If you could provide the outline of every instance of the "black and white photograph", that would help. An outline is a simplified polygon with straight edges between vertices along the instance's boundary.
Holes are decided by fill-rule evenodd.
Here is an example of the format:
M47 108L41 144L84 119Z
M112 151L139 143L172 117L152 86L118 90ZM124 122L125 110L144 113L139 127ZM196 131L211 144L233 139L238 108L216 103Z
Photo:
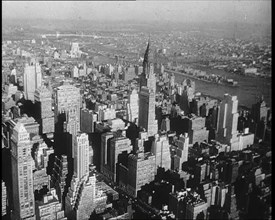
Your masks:
M272 152L271 148L272 120L272 85L271 0L200 0L156 1L152 0L134 1L4 1L2 3L2 123L1 127L2 153L2 220L123 220L155 219L164 220L272 220Z

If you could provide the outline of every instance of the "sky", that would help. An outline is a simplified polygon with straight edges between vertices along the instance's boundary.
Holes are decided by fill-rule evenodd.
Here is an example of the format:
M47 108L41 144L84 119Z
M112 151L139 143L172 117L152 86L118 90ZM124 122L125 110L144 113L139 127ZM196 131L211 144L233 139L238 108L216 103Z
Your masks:
M154 1L149 0L145 1L2 1L2 19L10 18L27 19L36 19L40 18L45 19L96 20L134 20L141 21L145 20L150 21L164 21L189 22L237 22L260 23L271 24L271 0L239 0L229 1L213 0L209 1L205 0L197 1L193 0L173 1Z

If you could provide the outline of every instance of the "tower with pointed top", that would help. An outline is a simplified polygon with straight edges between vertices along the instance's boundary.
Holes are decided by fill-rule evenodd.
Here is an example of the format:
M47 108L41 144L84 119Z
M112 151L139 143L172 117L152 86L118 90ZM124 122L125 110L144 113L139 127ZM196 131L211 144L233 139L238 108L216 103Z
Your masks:
M26 130L25 123L17 122L13 128L11 139L11 149L12 171L12 185L13 193L12 191L13 207L13 211L11 219L35 219L35 205L33 189L33 173L34 163L32 158L31 153L32 144L30 138L30 133Z
M150 48L150 40L149 40L146 51L145 52L143 64L143 71L141 75L140 82L139 105L139 109L138 126L144 128L148 132L148 136L154 136L158 131L158 125L155 114L155 105L156 83L156 77L154 73L153 56L152 52Z
M144 55L143 66L143 71L141 75L140 82L140 89L144 86L148 87L148 88L153 90L154 94L156 91L156 77L154 71L154 57L153 52L150 47L150 38Z

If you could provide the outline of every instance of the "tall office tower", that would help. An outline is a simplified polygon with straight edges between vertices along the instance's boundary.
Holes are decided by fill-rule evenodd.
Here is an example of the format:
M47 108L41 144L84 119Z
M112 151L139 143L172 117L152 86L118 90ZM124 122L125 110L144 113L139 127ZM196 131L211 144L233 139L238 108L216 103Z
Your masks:
M20 118L17 118L13 120L15 121L11 121L11 126L14 127L15 127L18 122L22 123L29 134L30 139L32 142L32 144L39 141L40 138L37 139L37 141L33 140L35 138L38 136L39 136L39 125L35 120L33 117L27 117L29 116L22 114L24 115Z
M79 130L80 132L80 115L81 97L79 88L78 88L74 86L65 84L57 88L55 92L55 123L58 123L58 117L61 113L65 113L67 117L66 118L66 122L65 126L67 131L71 134L76 135Z
M224 206L225 208L228 212L230 219L238 219L239 217L239 212L237 208L236 196L233 184L232 186L229 187L225 202Z
M101 158L102 159L101 164L101 168L102 168L101 172L111 181L116 182L117 180L117 163L119 162L119 158L121 154L125 153L129 153L132 151L133 147L132 147L130 139L120 135L119 132L109 132L102 135L102 139Z
M179 137L179 138L175 143L177 147L178 148L174 148L173 147L171 148L175 150L174 163L174 169L179 169L181 172L182 168L182 164L187 161L188 161L189 142L189 138L187 133L186 132L183 136L182 133Z
M67 220L66 216L65 218L64 215L64 210L62 210L62 208L61 204L58 200L55 189L50 189L50 193L49 191L45 196L44 194L42 201L36 201L36 215L37 219L50 219L63 220Z
M270 108L266 106L266 102L264 100L262 96L261 98L256 104L252 105L251 113L252 119L253 119L255 123L255 128L251 131L256 134L255 135L255 136L261 139L264 139L265 137L266 129L267 127L268 117L270 114Z
M35 105L37 109L37 121L39 122L40 126L40 134L49 134L54 133L54 113L52 110L52 94L50 90L45 86L44 85L35 90L34 98L35 104Z
M211 204L212 205L216 205L222 207L225 205L226 198L229 191L229 186L224 183L225 182L219 182L217 181L212 183L215 184L212 187Z
M70 50L71 57L74 57L72 58L77 57L78 57L80 53L79 44L75 42L73 44L72 42L71 48L71 52Z
M5 88L4 89L3 93L7 94L7 97L12 97L12 95L15 95L18 90L17 86L16 86L12 84L7 84L9 85L5 85L5 86L1 88Z
M200 184L201 182L205 180L206 176L206 166L207 168L206 163L202 162L198 162L196 165L195 170L195 176L194 174L196 182Z
M190 191L187 197L186 204L186 214L185 219L206 219L207 215L207 211L208 205L204 200L200 198L200 195L196 192L194 192Z
M149 40L146 51L145 51L143 63L143 71L140 77L140 91L143 86L150 88L153 92L154 94L156 91L156 77L154 71L154 56L152 51L150 48L150 40Z
M186 203L187 191L182 189L181 191L175 191L177 192L172 191L169 195L168 203L169 211L171 211L174 213L175 217L175 219L179 220L180 219L185 219L186 211Z
M70 187L66 196L65 201L65 213L68 218L72 219L71 217L79 214L78 210L81 210L81 207L84 206L86 207L84 203L80 203L84 195L82 190L91 185L92 177L89 177L89 161L90 163L89 156L90 156L89 151L89 144L88 135L84 133L78 133L74 140L73 151L74 168L74 172ZM93 201L94 197L94 193L89 195L87 201ZM78 218L73 218L74 219L80 219ZM88 203L90 205L92 204Z
M211 111L209 110L212 110L212 114L213 114L213 110L218 104L218 100L214 99L211 98L207 96L201 95L202 96L197 96L193 98L191 112L197 115L198 116L204 117L208 116Z
M84 133L79 133L75 138L73 147L74 169L74 176L80 180L85 176L87 176L89 173L89 142L88 135Z
M49 148L46 144L41 138L38 143L34 145L33 150L33 157L35 164L35 168L33 172L34 182L33 181L34 188L34 192L35 190L39 190L44 187L42 186L46 186L48 185L49 177L47 174L47 170L49 158L50 155L54 153L54 152L53 148Z
M5 185L5 183L2 179L2 216L5 216L7 212L6 210L7 208L7 189Z
M155 112L155 94L153 91L146 87L142 87L139 96L139 111L138 126L144 128L148 132L148 136L154 136L158 131L158 123L156 119Z
M79 70L77 66L74 66L72 73L72 78L78 78L79 76Z
M80 195L79 194L74 207L74 211L71 216L73 216L76 218L69 218L68 216L68 219L75 219L84 220L89 219L97 203L96 198L97 200L96 193L97 195L96 184L96 177L94 173L92 176L90 176L88 181L83 185L81 194ZM101 199L100 197L99 201Z
M137 192L141 189L141 187L147 183L149 183L154 180L155 172L155 155L153 155L149 152L145 153L141 151L137 152L139 153L134 154L130 154L128 157L128 178L127 191L130 195L135 197L137 196Z
M170 119L167 117L161 121L161 129L159 130L167 132L170 131Z
M193 114L191 118L188 118L188 129L189 143L192 144L198 143L199 144L204 141L207 141L208 143L209 130L206 129L205 124L205 118L201 117L198 117L194 115Z
M133 90L129 96L128 98L129 112L128 116L128 120L132 122L136 122L137 124L139 109L139 99L138 94L136 90L137 89L133 89Z
M89 110L85 108L82 108L80 114L80 128L81 132L89 133L93 133L94 131L94 123L96 120L97 115L93 110Z
M238 103L237 96L232 96L228 94L224 94L224 98L220 104L220 107L218 115L216 140L224 144L228 144L231 148L231 151L238 150L239 146L239 143L237 127L239 114L238 111Z
M11 72L10 80L10 84L11 82L14 86L17 82L17 75L15 67Z
M152 145L151 152L154 156L155 154L155 172L156 172L158 167L162 167L166 169L164 170L168 170L171 169L171 163L170 146L169 141L167 135L162 135L160 137L157 133L155 136L155 140L154 140Z
M69 219L77 219L82 220L89 219L89 218L95 207L96 191L96 179L95 174L90 175L92 176L88 176L80 181L76 178L72 179L70 188L65 199L65 216Z
M27 131L23 123L17 122L12 132L11 143L12 167L12 186L13 208L12 219L35 219L35 205L33 189L33 160L31 155L31 151L32 145L30 141L30 135Z
M41 86L42 84L42 79L41 66L38 64L40 63L34 63L36 64L29 66L27 63L24 69L23 79L24 83L24 86L25 98L29 100L34 101L34 96L35 90Z
M65 197L66 183L66 179L68 172L68 164L67 157L66 155L63 155L59 156L55 156L55 158L53 170L52 174L51 179L52 186L56 189L57 197L58 195L59 202L61 202L62 208L63 210L65 207Z

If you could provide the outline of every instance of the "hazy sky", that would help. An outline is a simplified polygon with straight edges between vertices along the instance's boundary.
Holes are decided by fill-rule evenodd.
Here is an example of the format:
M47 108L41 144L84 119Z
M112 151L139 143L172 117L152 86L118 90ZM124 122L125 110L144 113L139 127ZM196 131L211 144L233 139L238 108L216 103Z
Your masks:
M48 1L2 1L2 14L3 18L43 18L66 19L101 20L141 20L167 20L187 22L196 22L207 21L205 22L220 21L222 22L227 21L241 21L263 23L271 23L271 0L252 0L248 1L240 0L230 1L214 0L210 1L204 0L198 1L190 0L188 1L184 0L182 1L98 1L77 1L62 1L58 2Z

